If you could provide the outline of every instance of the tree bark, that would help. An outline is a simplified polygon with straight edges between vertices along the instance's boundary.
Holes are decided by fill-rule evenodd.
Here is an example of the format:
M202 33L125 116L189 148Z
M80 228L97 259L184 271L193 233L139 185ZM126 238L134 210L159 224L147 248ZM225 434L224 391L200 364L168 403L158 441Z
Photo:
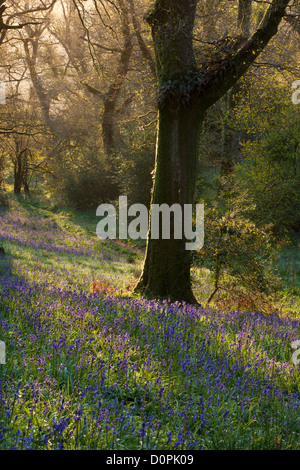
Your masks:
M247 37L249 37L250 33L251 20L252 12L252 1L254 0L239 0L238 13L238 26L240 30L241 34L243 34Z
M195 187L197 176L198 152L199 135L204 114L203 110L196 104L183 108L175 109L163 108L159 114L159 128L155 172L155 182L152 197L151 204L158 204L167 203L170 207L174 204L180 204L183 214L184 204L193 204ZM183 236L182 240L174 239L174 220L171 216L171 223L170 240L148 238L145 264L143 274L136 290L141 290L153 297L164 297L173 300L185 300L192 304L196 302L192 292L190 278L190 267L191 261L190 252L185 249L186 240Z
M292 15L290 16L285 17L285 21L291 25L296 32L300 35L300 19L295 16Z
M135 34L137 38L138 44L143 57L147 62L154 78L156 78L156 67L152 55L147 46L147 45L144 40L141 31L140 24L138 18L136 14L134 0L129 0L130 7L133 26Z
M22 149L20 143L16 143L16 153L13 159L14 177L14 194L20 194L23 186L25 193L29 194L30 191L29 186L28 170L29 162L30 150L26 147Z
M0 155L0 192L5 190L5 175L6 161L5 154L3 153L1 154Z
M14 165L14 193L17 194L21 194L21 191L23 182L23 178L22 163L21 158L18 154L15 162Z
M151 204L180 204L183 213L184 204L193 204L197 170L199 135L204 114L204 110L198 100L191 100L187 106L183 106L181 100L187 97L176 93L168 92L168 79L174 79L175 83L185 82L185 77L194 74L197 70L192 41L192 34L197 1L167 2L156 2L154 10L148 15L148 21L151 25L156 57L157 73L162 96L167 93L166 104L162 100L159 111L157 148L156 153L155 178ZM185 249L186 239L178 240L174 238L174 224L171 223L170 240L156 240L148 237L146 258L143 273L136 290L141 291L153 297L165 297L171 300L185 300L192 303L196 301L192 292L190 278L190 252Z
M194 192L197 176L198 147L201 124L206 110L223 96L247 70L276 33L281 20L285 13L289 0L273 0L257 30L238 50L233 49L215 65L203 64L199 70L195 60L192 35L194 26L197 0L156 0L154 7L148 15L147 20L152 29L159 89L159 97L158 102L159 116L154 187L152 197L152 204L169 204L179 203L183 209L184 204L192 204L194 200ZM151 227L148 234L146 255L142 274L135 291L145 293L155 298L162 297L180 301L195 302L191 287L190 268L190 252L185 249L185 240L175 240L172 232L169 240L154 240L151 236Z
M39 41L39 37L35 39L26 38L23 41L25 53L25 60L28 67L33 87L37 95L40 105L45 124L51 129L52 127L52 121L50 117L50 113L51 99L49 93L45 89L39 76L36 69L36 64L38 49ZM32 55L30 52L29 43L33 44L32 45Z

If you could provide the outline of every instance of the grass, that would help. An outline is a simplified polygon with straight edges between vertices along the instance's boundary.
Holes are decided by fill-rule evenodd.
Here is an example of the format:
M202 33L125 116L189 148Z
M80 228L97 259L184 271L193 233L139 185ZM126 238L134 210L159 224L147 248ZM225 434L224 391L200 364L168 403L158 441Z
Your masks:
M0 449L160 449L300 449L300 396L299 367L292 362L292 342L300 339L300 319L295 305L288 312L291 299L297 299L299 258L294 271L287 267L290 251L283 251L279 271L286 281L285 315L281 318L275 315L265 316L258 311L238 311L233 308L223 311L214 307L200 308L183 304L170 304L130 296L126 290L135 280L141 268L142 251L139 247L111 241L99 241L94 234L96 222L91 214L52 212L43 207L18 198L10 198L10 208L1 214L0 239L8 255L0 259L0 339L6 343L7 363L1 366L0 429ZM202 269L194 272L195 279L202 287L200 295L205 299L213 286L210 271ZM93 278L104 288L96 293L91 292ZM295 287L290 282L295 272Z

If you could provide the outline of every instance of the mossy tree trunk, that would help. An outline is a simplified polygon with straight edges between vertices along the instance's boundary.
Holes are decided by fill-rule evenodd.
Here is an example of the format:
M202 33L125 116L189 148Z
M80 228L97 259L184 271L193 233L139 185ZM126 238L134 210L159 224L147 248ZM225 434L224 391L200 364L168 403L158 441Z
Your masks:
M189 79L195 75L197 68L193 50L192 35L196 6L196 1L180 2L156 2L155 8L148 16L147 21L151 24L156 56L157 72L161 94L161 102L159 108L158 131L156 155L155 180L151 204L180 204L183 210L184 204L193 204L197 170L199 134L204 114L198 100L192 100L184 106L182 100L187 98L185 88L180 96L177 92L177 84L187 85ZM191 288L190 277L190 252L185 249L185 240L174 239L174 224L171 217L171 227L170 240L157 240L149 238L144 270L137 289L146 290L151 296L166 297L173 300L184 299L190 302L195 301ZM174 95L172 91L172 87L175 82Z
M222 97L243 75L276 33L281 20L285 13L289 0L273 0L255 33L236 50L236 44L214 67L203 65L198 69L195 59L192 40L197 0L156 0L154 7L148 15L147 20L152 29L159 89L158 106L159 112L155 175L152 197L152 204L167 204L171 206L177 202L182 206L194 203L194 192L197 176L197 167L199 136L203 118L207 109ZM169 240L151 238L151 228L148 235L147 248L142 275L136 287L136 291L145 293L154 298L161 297L182 301L195 302L191 287L190 270L190 252L185 249L185 239L175 241L173 232Z
M203 116L202 108L194 104L184 108L175 109L167 107L161 110L159 114L159 127L155 173L155 182L153 190L151 204L161 204L166 203L170 207L174 204L180 204L183 213L184 204L194 204L194 193L197 174L198 151L199 133ZM171 223L170 240L148 238L146 261L143 274L139 284L139 288L145 288L151 296L166 297L172 300L183 299L191 303L195 302L190 283L190 251L185 249L186 239L174 239L174 220L171 214ZM185 229L182 225L182 234Z

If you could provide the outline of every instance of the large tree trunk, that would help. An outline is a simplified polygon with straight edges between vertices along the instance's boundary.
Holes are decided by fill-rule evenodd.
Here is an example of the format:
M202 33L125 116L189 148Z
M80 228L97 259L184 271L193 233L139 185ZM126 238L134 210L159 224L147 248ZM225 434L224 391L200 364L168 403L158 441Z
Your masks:
M152 197L152 204L167 204L171 206L175 203L179 203L183 210L183 204L193 204L195 184L197 177L197 165L199 136L202 120L206 110L223 96L247 70L277 31L280 22L285 13L289 0L273 0L256 32L236 50L236 43L214 67L207 64L198 69L195 61L192 38L197 0L156 0L153 10L149 14L147 20L151 26L155 52L159 91L159 119L156 158L155 179ZM191 287L190 270L190 252L185 249L185 240L175 240L172 232L170 240L154 240L149 230L146 255L142 274L135 290L146 293L153 297L163 297L181 301L195 302Z
M192 35L196 6L196 1L187 1L173 2L169 1L163 2L156 2L155 9L148 15L148 21L151 25L156 56L157 72L161 94L156 155L155 180L151 204L180 204L183 213L185 204L193 204L197 170L199 134L204 114L198 100L190 100L186 103L186 91L181 96L177 91L173 94L168 91L172 86L172 82L185 83L187 75L196 73L197 68L193 50ZM172 300L185 300L189 302L195 302L191 287L190 276L190 251L186 250L184 237L180 240L174 238L174 223L171 223L170 240L155 240L149 235L147 245L147 250L143 274L136 289L155 297L166 297ZM178 30L178 23L182 25Z
M184 204L194 204L194 193L197 174L199 133L204 115L203 110L197 104L191 103L190 106L175 109L165 108L160 111L155 173L155 181L151 204L159 204L166 203L170 207L174 204L180 204L183 214ZM164 297L173 300L185 300L191 303L195 302L191 287L190 276L190 252L185 247L186 239L174 239L174 220L171 216L171 223L170 240L148 238L147 251L143 274L137 288L155 297Z

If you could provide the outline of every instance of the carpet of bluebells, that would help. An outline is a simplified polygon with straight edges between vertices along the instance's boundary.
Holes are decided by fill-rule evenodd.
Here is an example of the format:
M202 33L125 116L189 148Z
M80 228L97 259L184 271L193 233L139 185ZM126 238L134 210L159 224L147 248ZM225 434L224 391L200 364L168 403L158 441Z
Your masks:
M0 339L6 343L7 361L1 366L0 405L0 449L152 449L198 450L203 449L300 449L300 403L299 366L293 364L291 342L300 339L300 319L267 317L257 312L221 312L183 304L134 298L121 293L123 282L128 283L127 258L110 244L62 222L58 216L38 212L16 204L8 210L0 212L0 244L4 246L7 254L0 261ZM111 281L116 287L116 295L94 294L90 292L91 270L95 266L105 281Z

